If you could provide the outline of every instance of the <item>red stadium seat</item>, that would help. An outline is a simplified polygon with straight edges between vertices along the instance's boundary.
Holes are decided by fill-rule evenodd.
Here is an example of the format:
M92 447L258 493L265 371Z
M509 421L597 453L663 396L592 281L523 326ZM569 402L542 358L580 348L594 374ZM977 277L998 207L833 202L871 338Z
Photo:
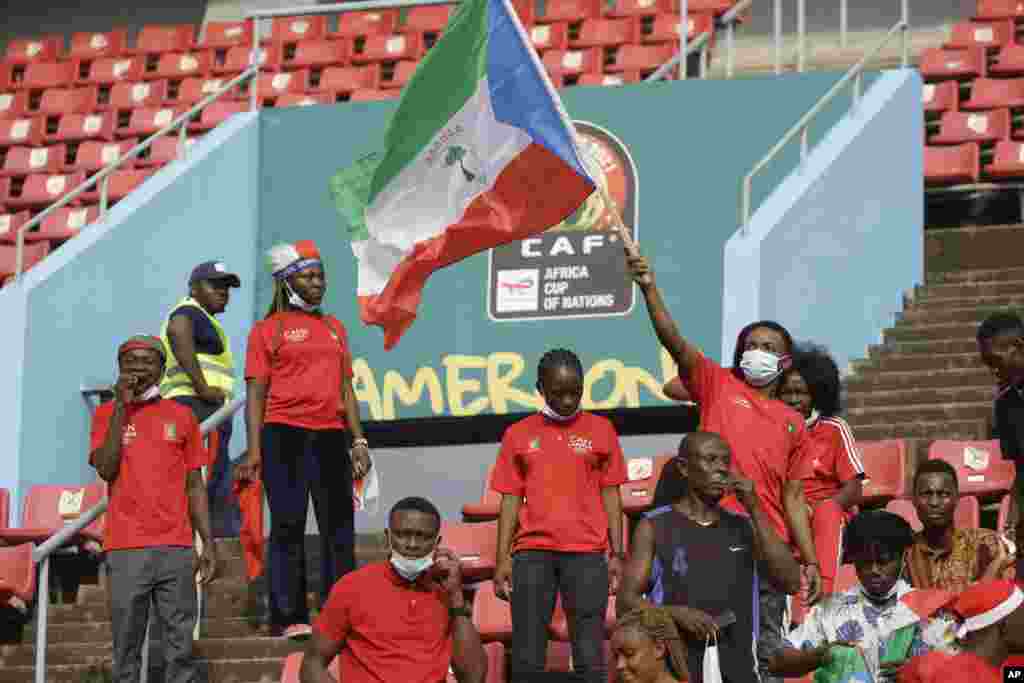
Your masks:
M400 96L400 90L394 89L390 90L386 89L361 89L353 92L348 100L353 102L362 101L374 101L396 99Z
M399 61L395 66L392 78L389 80L382 80L381 85L382 88L400 88L404 87L412 77L418 65L418 62L412 61Z
M989 69L990 73L994 75L1005 76L1017 76L1024 75L1024 45L1012 44L1002 47L995 59L994 63Z
M24 118L0 120L0 147L15 146L42 146L46 128L44 117L32 117Z
M944 44L945 48L952 49L980 47L992 50L1014 42L1015 28L1012 21L994 21L990 22L960 22L952 26L950 40Z
M641 81L639 72L623 72L615 74L584 74L578 80L577 85L612 86L617 86Z
M472 607L473 617L473 622L483 642L501 641L506 642L511 638L512 630L511 613L509 603L498 598L494 592L494 585L492 581L484 581L479 584L475 593Z
M919 65L922 76L927 80L960 79L982 77L986 75L987 67L987 59L984 48L976 48L952 50L936 48L929 48L921 51ZM993 73L997 73L994 66Z
M147 108L135 109L131 113L128 127L117 130L118 135L122 137L144 137L155 133L170 124L183 111L175 107Z
M329 35L333 38L353 38L374 35L388 35L397 32L398 11L394 9L385 9L370 11L354 11L344 12L339 15L338 28Z
M360 67L329 67L322 72L318 88L320 92L329 94L333 97L339 94L349 94L358 89L375 89L379 87L381 76L381 68L379 64Z
M680 18L676 15L659 15L652 17L642 17L640 25L640 32L642 43L673 43L678 44ZM692 40L705 33L713 30L713 20L710 14L691 15L688 20L688 39Z
M607 17L650 16L678 13L678 9L671 0L616 0L606 6L603 14ZM692 7L688 7L688 13L693 11Z
M23 543L9 547L0 547L0 602L6 603L12 596L17 597L22 603L27 604L32 602L35 595L36 581L36 574L33 559L34 543Z
M276 98L274 102L274 107L278 108L297 107L328 104L334 104L336 100L331 95L319 93L309 95L298 93L286 93Z
M1015 466L1012 462L1002 459L998 441L978 442L948 441L935 441L929 449L929 459L940 459L952 465L957 471L961 495L971 495L986 498L1000 497L1013 488L1015 474Z
M976 529L980 527L980 506L977 498L970 496L963 496L958 500L954 515L954 524L955 528ZM888 511L901 516L909 523L915 532L921 530L922 526L912 501L905 499L898 499L889 502L886 507Z
M158 79L182 79L190 77L202 77L209 73L212 67L212 54L207 51L188 53L169 53L161 55L154 70L146 73L145 78L149 80Z
M404 23L401 24L399 30L404 33L439 33L443 31L454 11L454 5L439 5L437 6L424 6L408 8Z
M717 14L721 14L727 12L735 4L736 0L690 0L688 4L688 11L693 13L702 12L711 12Z
M620 486L623 510L626 514L633 515L641 514L650 510L653 506L655 491L663 469L668 462L672 460L675 454L668 453L652 456L627 458L627 467L628 481Z
M37 110L39 114L52 115L60 115L70 113L87 113L97 110L99 101L99 90L97 86L76 88L57 88L44 91L40 99Z
M955 111L959 109L959 84L955 81L947 81L940 83L932 83L924 84L922 94L922 102L925 112L934 112Z
M384 35L368 36L362 45L355 45L351 57L351 61L356 64L364 64L377 62L419 59L423 52L423 38L418 34L410 34L404 35L399 34L395 35Z
M9 515L10 511L10 492L5 488L0 488L0 526L6 526L10 523L10 519Z
M300 16L278 17L273 19L270 41L276 43L288 43L306 40L316 40L324 38L327 32L327 17L323 15L315 16Z
M138 143L136 138L114 142L86 141L79 146L73 163L68 166L69 170L81 171L91 173L99 170L116 161ZM131 159L122 163L118 168L129 169L135 167L135 159Z
M7 244L16 244L17 234L20 228L31 220L31 212L27 210L12 214L0 214L0 242ZM9 517L5 506L9 505L9 493L4 489L0 489L0 503L4 506L0 513L0 526L6 526L9 522Z
M459 557L463 578L468 581L473 582L492 578L495 569L497 552L497 521L471 524L463 523L442 522L441 531L441 546L450 550Z
M1008 529L1008 525L1011 505L1012 501L1011 494L1007 494L1002 499L999 504L996 530L1000 533L1005 533Z
M40 543L61 529L70 521L75 519L99 503L105 495L105 485L98 482L86 485L38 485L30 487L24 499L20 527L0 529L0 540L10 543L25 542ZM103 517L102 515L80 532L79 540L88 541L102 541ZM31 245L34 248L47 247L46 241Z
M943 184L941 185L972 183L978 182L980 175L980 150L977 143L966 143L961 145L951 146L924 146L924 169L926 182L930 184Z
M655 70L665 62L672 58L677 50L677 46L670 44L659 44L655 45L624 45L617 50L612 63L605 65L605 71L609 72L630 71L638 71L642 72Z
M494 462L488 468L484 480L483 492L480 501L463 505L462 510L463 519L468 522L476 522L493 520L498 518L502 495L491 488L491 484L494 468Z
M112 112L99 112L88 114L67 114L60 118L56 133L47 137L52 141L71 141L93 139L113 140L117 122L116 117Z
M108 183L107 196L109 201L113 202L124 198L139 186L156 171L150 169L127 169L113 171L108 177ZM92 203L100 201L100 184L98 184L81 195L83 201Z
M26 177L19 196L13 196L13 189L4 202L6 206L17 208L42 208L57 201L86 180L85 174L80 172L68 174L34 174Z
M301 67L311 67L318 68L344 65L348 62L349 43L344 39L328 40L307 40L296 43L294 52L290 57L287 53L282 63L284 67L290 69Z
M61 58L64 47L64 35L50 35L33 38L13 39L7 43L4 60L9 63L16 64L26 64L34 62L55 62Z
M192 105L213 94L225 85L231 79L225 78L187 78L179 85L177 98L174 102L180 105ZM241 97L241 91L237 86L232 93L225 96Z
M261 73L258 77L258 94L260 98L273 98L290 93L305 93L309 88L310 72L307 68L299 71L276 73Z
M558 23L536 25L529 29L529 34L531 42L534 48L539 51L558 49L563 50L569 48L569 34L567 21Z
M22 147L12 147L7 151L2 168L0 168L0 176L23 176L42 173L59 173L63 171L67 152L65 144L51 147L36 148Z
M196 132L203 132L212 129L236 113L244 112L248 110L249 104L244 102L234 102L218 100L203 108L199 121L189 124L189 130Z
M223 63L215 63L212 68L213 74L235 76L246 70L249 66L251 49L245 45L228 49ZM280 66L283 52L280 45L271 44L260 48L258 53L262 69L275 70Z
M163 136L153 141L147 154L136 158L136 166L141 168L162 166L177 159L179 155L179 136ZM196 138L186 138L186 150L196 142Z
M14 86L26 89L37 90L67 86L73 84L78 75L78 62L32 62L25 67L24 78Z
M865 503L872 504L882 503L890 499L903 497L906 491L907 473L907 449L905 441L901 439L892 439L871 442L859 441L858 448L865 471L865 477L863 481L863 499Z
M65 240L74 237L83 228L99 220L100 215L98 206L82 206L80 207L62 207L56 210L43 219L43 223L38 231L33 231L26 234L26 240Z
M148 107L159 107L163 105L168 96L168 80L157 80L137 83L122 82L114 84L111 89L109 101L100 109L127 110ZM184 89L184 84L180 87Z
M109 32L77 32L72 35L68 56L73 59L89 60L121 56L127 49L127 32L123 29L116 29Z
M10 64L0 61L0 90L11 90L14 86L14 78L13 74L15 65Z
M536 3L532 0L512 0L513 11L514 10L523 26L529 28L536 22Z
M23 253L23 269L26 271L46 257L50 249L50 243L46 241L25 245ZM0 279L16 275L17 264L16 257L17 248L13 245L0 245ZM13 530L9 527L0 530L0 539L9 544L19 543L29 539L5 539L5 532ZM45 538L52 534L46 534Z
M203 37L198 44L198 48L225 48L240 45L252 45L252 23L248 21L212 21L205 24Z
M597 47L583 50L557 50L546 52L543 56L543 64L550 74L557 76L572 75L588 73L601 73L603 61L602 51Z
M932 137L931 144L958 144L968 142L993 142L1010 138L1011 126L1011 118L1009 110L1003 109L986 112L971 113L965 112L945 112L940 120L940 133Z
M24 91L16 91L18 92L0 93L0 120L20 117L26 113L29 105L29 94Z
M1024 106L1024 79L1002 79L980 78L972 81L970 98L961 104L961 110L987 110L1005 107L1017 107Z
M1019 0L976 0L976 7L973 19L984 21L992 20L1024 18L1024 3Z
M640 32L639 21L635 18L623 18L621 19L589 19L582 22L577 35L570 40L570 46L575 49L580 48L614 46L630 43L634 43L640 41ZM674 39L678 39L677 33Z
M77 83L94 83L103 85L121 82L136 82L143 79L145 72L145 63L143 59L138 57L122 57L118 58L108 58L98 59L90 63L86 76L77 78Z
M156 54L172 52L183 52L191 50L194 46L195 28L190 24L181 24L177 25L149 25L143 26L136 40L136 47L132 52L136 54Z
M10 193L11 185L11 179L7 177L0 177L0 206L3 206L2 202L6 200L6 199Z
M1012 141L1000 141L995 144L992 163L985 167L985 173L994 178L1013 178L1024 177L1024 144Z
M589 19L595 19L601 17L601 0L547 0L544 13L536 17L536 23L573 22Z
M304 657L304 653L300 651L291 653L285 658L280 679L280 683L300 683L300 677L301 665Z

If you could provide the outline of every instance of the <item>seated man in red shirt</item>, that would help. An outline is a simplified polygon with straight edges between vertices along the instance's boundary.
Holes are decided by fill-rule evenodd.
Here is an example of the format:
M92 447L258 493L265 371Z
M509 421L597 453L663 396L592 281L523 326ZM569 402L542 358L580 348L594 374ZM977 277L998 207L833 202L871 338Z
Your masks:
M963 591L951 605L952 611L964 621L957 631L958 643L963 649L959 654L951 655L936 650L912 660L900 671L899 683L1000 683L1006 679L1000 670L1011 654L1024 654L1024 592L1011 581L1001 580L976 583Z
M390 561L373 563L349 573L336 582L313 627L313 635L301 667L300 678L303 683L335 683L326 668L336 656L340 659L340 680L344 683L438 683L444 681L450 667L459 683L484 683L488 663L464 596L458 558L448 550L439 548L441 517L435 506L421 497L408 497L397 502L390 511L387 537L391 552Z
M118 349L119 374L113 400L98 407L92 422L90 462L109 486L109 506L106 515L104 546L109 576L113 649L113 682L130 683L140 680L141 654L151 603L162 628L167 682L188 683L200 680L192 652L196 607L194 529L203 541L198 570L203 584L213 579L216 568L215 547L211 536L207 493L200 471L205 459L198 424L190 409L172 400L161 399L157 388L165 367L164 345L159 338L139 335L126 340Z

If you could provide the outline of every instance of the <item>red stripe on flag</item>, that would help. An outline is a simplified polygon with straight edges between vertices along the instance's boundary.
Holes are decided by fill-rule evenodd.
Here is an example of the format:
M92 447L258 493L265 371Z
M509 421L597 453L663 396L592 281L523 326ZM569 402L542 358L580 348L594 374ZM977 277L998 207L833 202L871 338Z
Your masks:
M384 327L386 349L392 348L416 318L422 290L429 276L435 271L490 248L536 234L562 221L580 206L593 190L591 184L572 170L562 159L535 142L509 163L498 177L493 188L477 197L469 206L460 222L448 227L441 235L421 243L400 263L380 295L359 297L361 319L365 323Z

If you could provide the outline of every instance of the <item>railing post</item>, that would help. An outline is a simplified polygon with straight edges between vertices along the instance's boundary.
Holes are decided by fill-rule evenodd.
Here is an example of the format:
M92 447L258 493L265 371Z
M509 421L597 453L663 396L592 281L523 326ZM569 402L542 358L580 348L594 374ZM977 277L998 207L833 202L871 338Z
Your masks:
M24 265L24 249L25 231L24 227L19 228L16 237L16 264L15 273L17 281L21 279Z
M261 60L259 54L260 46L259 38L260 20L256 17L252 17L253 25L252 29L253 43L250 55L250 66L256 65L258 69ZM250 111L256 111L258 108L258 84L259 72L258 70L249 83L250 93Z
M805 69L806 51L806 0L798 0L798 10L797 60L798 58L797 67L798 72L803 73Z
M862 91L862 72L858 72L854 80L853 87L853 110L859 105Z
M105 175L100 182L100 196L99 205L100 217L104 218L108 209L108 191L109 175Z
M730 22L726 28L726 76L730 79L734 77L735 45L735 22Z
M707 79L707 77L709 66L709 41L707 41L700 47L699 58L699 76L702 80ZM685 61L684 63L684 69L685 67Z
M848 44L848 0L840 0L840 44L842 48L846 48Z
M800 145L801 165L805 163L807 159L809 151L808 142L809 132L809 123L803 127L801 134L801 141Z
M680 51L679 76L680 80L685 80L688 78L687 69L687 57L689 26L688 0L681 0L680 7Z
M909 53L910 49L909 40L910 35L909 12L909 0L902 0L901 14L902 30L902 67L906 69L909 65Z
M188 130L187 122L182 122L179 131L179 137L177 155L177 159L181 160L185 158L187 151L187 128Z
M741 198L741 234L745 237L748 233L748 227L750 218L752 186L752 175L748 174L742 181Z
M782 0L775 0L773 13L774 25L775 59L775 72L777 76L782 73L783 49L782 26Z
M46 654L47 640L44 635L47 628L48 608L50 592L49 585L50 556L48 554L41 562L39 577L39 586L37 604L36 647L35 656L35 683L46 683Z

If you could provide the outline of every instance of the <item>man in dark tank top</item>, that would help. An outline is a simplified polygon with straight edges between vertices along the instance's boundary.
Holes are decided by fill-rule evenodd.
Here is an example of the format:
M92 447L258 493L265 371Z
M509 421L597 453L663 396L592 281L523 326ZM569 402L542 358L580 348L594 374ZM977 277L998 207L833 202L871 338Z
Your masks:
M669 608L687 645L691 683L701 683L705 646L709 637L717 637L720 665L725 683L753 683L758 682L756 652L758 617L759 570L767 573L779 585L795 593L799 589L800 568L787 546L781 542L760 506L753 484L731 473L731 452L727 443L715 433L699 432L688 435L684 442L687 484L685 494L671 505L655 509L637 525L617 604L622 612L652 603ZM738 516L719 507L719 500L733 492L751 516Z

